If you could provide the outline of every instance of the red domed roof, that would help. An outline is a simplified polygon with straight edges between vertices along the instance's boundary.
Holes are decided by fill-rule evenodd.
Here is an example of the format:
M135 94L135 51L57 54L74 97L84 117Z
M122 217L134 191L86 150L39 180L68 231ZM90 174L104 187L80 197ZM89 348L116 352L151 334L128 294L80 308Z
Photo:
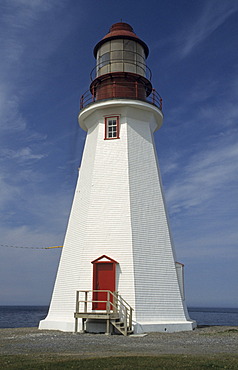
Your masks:
M99 47L104 43L110 40L117 39L130 39L136 41L141 44L144 49L146 57L148 56L149 52L148 46L134 33L133 28L128 24L123 22L120 22L116 23L111 26L108 34L106 34L102 40L98 42L94 49L94 53L95 59Z
M138 38L138 36L134 33L133 29L129 24L121 22L117 23L116 23L111 26L108 34L104 36L103 40L109 38L113 36L127 36L135 38L139 39Z

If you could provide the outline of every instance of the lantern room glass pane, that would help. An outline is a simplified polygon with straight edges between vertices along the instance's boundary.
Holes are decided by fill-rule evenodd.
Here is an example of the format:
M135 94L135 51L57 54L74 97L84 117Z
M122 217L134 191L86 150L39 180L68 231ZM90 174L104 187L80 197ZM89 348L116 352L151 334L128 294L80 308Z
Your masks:
M108 68L110 64L110 53L108 52L98 58L97 71L97 75L101 75L109 72L109 68Z
M140 55L144 60L145 58L145 56L143 47L142 47L138 42L136 46L137 50L137 55Z
M129 63L124 63L124 71L127 72L136 73L136 69L137 69L135 64Z
M136 42L131 40L124 40L124 50L133 51L131 52L136 52Z
M133 61L135 60L135 56L136 56L134 52L128 51L124 51L124 61Z
M110 42L107 42L105 43L99 48L98 53L99 51L99 56L100 56L110 51Z
M121 50L113 50L115 51L111 51L111 58L112 62L114 60L119 61L119 60L121 61L123 57L123 51Z
M119 50L123 50L123 40L112 40L111 43L111 51Z
M110 53L108 52L104 54L99 58L99 68L104 66L108 64L109 64L110 60Z
M104 66L99 69L98 70L97 76L100 76L104 74L110 73L110 64L108 64Z
M110 72L120 72L124 70L124 63L112 62L110 65Z

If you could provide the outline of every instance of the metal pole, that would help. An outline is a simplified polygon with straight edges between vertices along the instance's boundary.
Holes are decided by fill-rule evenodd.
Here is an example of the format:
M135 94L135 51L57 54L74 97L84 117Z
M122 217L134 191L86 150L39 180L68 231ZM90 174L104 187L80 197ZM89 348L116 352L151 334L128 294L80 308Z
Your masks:
M155 89L152 89L152 103L155 104Z

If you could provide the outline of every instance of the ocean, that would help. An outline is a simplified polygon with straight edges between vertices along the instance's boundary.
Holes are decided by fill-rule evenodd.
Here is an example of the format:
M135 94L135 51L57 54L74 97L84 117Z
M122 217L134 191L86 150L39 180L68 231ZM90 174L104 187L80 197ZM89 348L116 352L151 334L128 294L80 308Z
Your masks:
M46 317L48 310L48 306L0 306L0 328L6 328L29 327L37 327L40 321ZM189 314L191 319L196 320L198 325L211 325L238 326L238 308L204 308L192 307L188 308Z

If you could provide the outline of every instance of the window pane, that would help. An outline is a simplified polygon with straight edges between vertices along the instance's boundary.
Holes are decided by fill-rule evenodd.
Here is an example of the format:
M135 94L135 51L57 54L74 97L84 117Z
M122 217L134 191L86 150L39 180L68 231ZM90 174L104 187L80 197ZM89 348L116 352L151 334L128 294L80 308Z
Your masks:
M121 61L123 57L123 51L120 51L116 50L112 52L111 53L111 57L112 61Z
M110 54L109 52L104 54L99 58L99 67L103 67L105 65L109 63L110 59Z
M110 51L110 42L108 42L104 43L103 45L101 45L99 49L100 55L104 55L103 54Z
M122 50L123 48L123 40L119 40L115 39L117 40L112 40L111 43L111 50L113 51L118 50Z
M132 52L128 51L124 51L124 61L134 61L135 57L136 54Z
M124 40L124 50L127 50L136 51L136 42L131 40Z
M105 140L106 138L111 139L115 139L119 138L119 132L118 119L117 117L113 118L115 117L111 118L106 118L105 122L106 126L106 135Z

